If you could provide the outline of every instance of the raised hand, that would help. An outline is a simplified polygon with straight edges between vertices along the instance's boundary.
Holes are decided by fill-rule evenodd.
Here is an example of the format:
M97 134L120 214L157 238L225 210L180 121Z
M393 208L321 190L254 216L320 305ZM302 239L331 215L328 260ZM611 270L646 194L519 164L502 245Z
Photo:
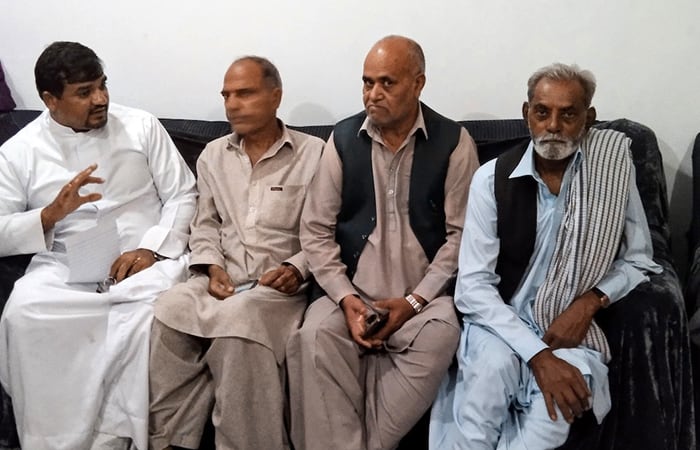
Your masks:
M102 195L98 193L92 193L82 196L79 193L80 188L88 184L96 183L100 184L105 181L101 178L90 175L97 169L97 164L93 164L88 167L79 173L65 185L61 189L55 199L41 211L41 221L44 232L52 230L54 225L83 204L101 199Z

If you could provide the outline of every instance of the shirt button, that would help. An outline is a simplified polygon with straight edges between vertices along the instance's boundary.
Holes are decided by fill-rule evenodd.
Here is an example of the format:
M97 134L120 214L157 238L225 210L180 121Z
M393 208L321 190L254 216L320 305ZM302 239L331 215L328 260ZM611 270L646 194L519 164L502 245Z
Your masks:
M390 196L394 194L394 190L393 189L389 189L391 190L388 190L388 195L390 195Z

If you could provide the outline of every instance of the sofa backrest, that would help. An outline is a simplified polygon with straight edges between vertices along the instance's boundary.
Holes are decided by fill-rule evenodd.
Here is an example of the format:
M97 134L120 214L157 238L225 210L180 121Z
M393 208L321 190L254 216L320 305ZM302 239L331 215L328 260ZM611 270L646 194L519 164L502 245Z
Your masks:
M668 205L665 180L661 155L655 135L650 128L625 118L607 122L598 122L595 126L601 128L609 128L623 132L632 139L632 154L636 170L637 182L654 243L655 257L671 261L670 246L670 231L668 225ZM499 120L469 120L458 122L467 129L477 144L479 159L482 164L498 155L518 142L529 139L529 133L523 119L503 119ZM196 163L198 156L209 141L230 133L230 124L226 121L212 121L162 118L161 122L173 140L191 169L196 173ZM0 145L25 125L39 115L40 111L24 110L16 110L0 115ZM327 140L333 128L332 124L318 126L291 126L289 127Z

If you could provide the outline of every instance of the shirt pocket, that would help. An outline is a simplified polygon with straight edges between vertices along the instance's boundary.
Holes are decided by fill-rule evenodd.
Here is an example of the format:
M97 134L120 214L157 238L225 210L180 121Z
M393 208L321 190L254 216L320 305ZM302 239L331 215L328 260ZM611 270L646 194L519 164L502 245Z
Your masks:
M266 186L262 196L258 220L259 225L267 228L293 231L298 228L299 220L304 201L305 189L305 185L274 185L270 186Z

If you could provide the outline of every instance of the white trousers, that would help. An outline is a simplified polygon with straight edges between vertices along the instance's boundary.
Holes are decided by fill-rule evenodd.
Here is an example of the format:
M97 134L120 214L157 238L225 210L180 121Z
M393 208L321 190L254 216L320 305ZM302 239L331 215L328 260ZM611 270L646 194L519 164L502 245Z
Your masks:
M69 270L50 253L35 256L23 278L17 282L0 319L0 380L12 399L22 449L81 450L93 447L96 433L132 438L137 449L147 449L148 399L148 361L152 303L158 294L186 276L187 257L163 261L115 285L105 294L96 293L94 284L65 284Z

